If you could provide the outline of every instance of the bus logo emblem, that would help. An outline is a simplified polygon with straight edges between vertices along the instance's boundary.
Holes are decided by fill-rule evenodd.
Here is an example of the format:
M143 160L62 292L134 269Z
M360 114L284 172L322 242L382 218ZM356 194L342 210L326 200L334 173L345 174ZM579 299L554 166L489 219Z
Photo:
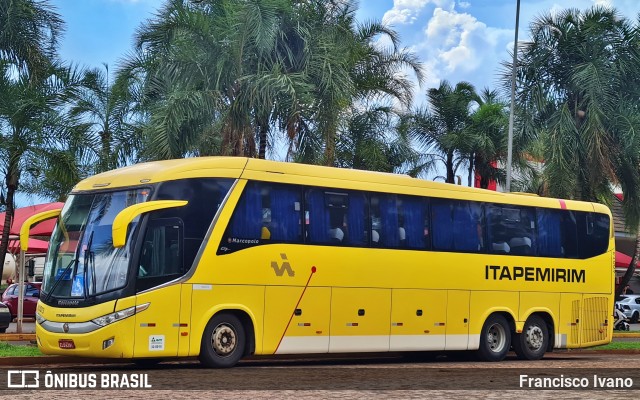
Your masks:
M280 255L283 261L282 266L279 266L277 261L272 261L271 263L271 267L274 271L276 275L280 277L283 276L285 271L286 271L288 276L290 277L294 277L295 273L288 261L285 253L281 253Z

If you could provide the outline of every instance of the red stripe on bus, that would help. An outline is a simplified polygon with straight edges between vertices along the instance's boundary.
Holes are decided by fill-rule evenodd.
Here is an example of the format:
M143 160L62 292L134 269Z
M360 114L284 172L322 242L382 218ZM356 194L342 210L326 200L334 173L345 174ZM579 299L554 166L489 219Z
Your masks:
M316 272L316 268L314 265L311 269L311 273L303 290L294 308L294 310L291 314L290 318L278 344L274 352L274 354L278 352L277 351L290 325L292 319L295 314L295 310L299 308L298 307L304 295L309 284L311 279L315 273Z

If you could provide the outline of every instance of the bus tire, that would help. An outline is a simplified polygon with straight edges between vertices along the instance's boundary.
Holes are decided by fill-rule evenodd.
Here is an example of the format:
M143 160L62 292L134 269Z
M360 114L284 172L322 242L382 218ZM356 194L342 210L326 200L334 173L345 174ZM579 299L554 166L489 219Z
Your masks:
M511 331L508 323L504 316L497 314L493 314L485 321L480 334L480 339L479 348L476 353L481 360L493 362L503 360L511 347Z
M539 316L535 315L531 315L526 321L522 333L515 335L513 342L513 348L519 359L530 360L538 360L543 357L548 345L548 328L545 321Z
M209 367L214 368L228 368L234 366L242 357L245 351L246 339L244 328L241 322L235 315L227 313L222 313L214 316L208 323L205 329L202 339L199 357L200 362Z

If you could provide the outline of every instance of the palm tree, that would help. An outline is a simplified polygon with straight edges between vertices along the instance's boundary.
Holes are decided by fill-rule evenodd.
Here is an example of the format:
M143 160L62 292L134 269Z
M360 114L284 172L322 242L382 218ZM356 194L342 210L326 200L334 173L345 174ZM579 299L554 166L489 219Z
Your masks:
M33 83L32 76L22 72L16 77L10 72L11 68L7 62L0 62L0 160L6 193L6 216L0 247L0 258L6 254L14 208L14 196L22 182L35 179L46 172L53 174L59 185L68 188L79 180L78 167L74 157L65 156L65 146L69 143L70 135L62 110L64 98L68 95L69 82L76 78L73 70L51 64L48 79L37 84Z
M57 51L58 39L63 30L64 24L59 15L55 12L55 8L46 0L12 0L0 2L0 58L15 65L21 72L30 74L37 80L48 70L48 66Z
M0 1L0 153L4 166L3 170L6 189L5 205L6 215L0 242L0 258L4 260L8 246L9 234L14 212L14 198L26 160L23 156L31 143L37 138L43 143L49 139L41 135L34 135L34 131L39 131L38 122L49 113L45 111L50 99L48 87L56 85L56 79L51 77L53 59L56 52L58 38L63 28L63 22L52 6L47 1L27 0ZM0 266L0 277L4 266L3 262Z
M397 129L399 118L396 112L391 107L373 106L357 112L349 116L339 127L336 145L336 166L343 168L351 168L387 172L405 172L409 165L415 163L418 157L417 152L413 149L411 141L406 132Z
M89 174L102 172L135 162L138 151L141 147L139 135L139 128L133 118L135 114L134 105L130 98L127 86L117 81L113 83L109 81L109 67L105 64L103 69L93 69L85 71L79 87L70 99L71 103L70 116L77 126L84 134L79 136L85 138L85 146L76 146L78 152L77 156L79 160L83 160L83 165L95 165Z
M418 141L426 153L422 167L425 169L434 168L438 161L443 162L446 170L445 182L454 183L457 168L464 162L464 154L460 151L466 148L469 141L469 127L472 121L472 107L480 103L480 99L473 86L467 82L459 82L454 88L444 79L437 88L428 89L429 108L419 109L405 117L405 123L407 128Z
M415 74L419 85L424 78L421 64L413 53L399 47L399 37L395 31L376 21L358 23L355 18L356 3L348 1L332 1L328 2L309 2L315 5L309 12L311 16L309 20L314 22L313 34L308 42L309 52L316 55L309 60L310 81L313 85L313 102L310 113L304 114L299 118L301 129L295 134L288 134L291 140L295 139L296 159L328 165L340 165L335 156L335 148L341 126L340 121L348 120L368 107L373 110L386 107L390 103L395 103L397 107L407 108L411 106L414 85L408 77L408 73ZM386 48L375 43L382 38L389 40L392 47ZM312 154L323 154L322 157L308 157Z
M637 183L640 164L637 153L637 131L640 127L637 116L639 88L637 79L639 68L638 30L611 8L594 7L583 12L573 8L554 15L544 15L535 20L531 26L532 41L522 47L518 62L518 99L522 132L526 134L534 134L543 141L545 158L544 177L549 193L556 197L573 198L607 203L612 193L612 184L620 184L625 192L624 204L627 221L638 233L633 260L624 279L630 279L640 254L640 200Z
M480 187L487 189L490 181L504 182L505 176L504 170L497 167L499 161L505 162L507 150L507 139L508 113L506 103L500 100L498 93L494 90L484 89L478 98L479 105L472 113L470 123L467 128L467 139L461 151L468 161L469 187L474 173L480 177Z
M300 97L297 93L303 86L300 82L300 74L288 73L287 67L296 61L289 58L296 53L289 47L297 36L285 36L285 32L291 33L298 25L282 26L292 21L293 6L291 2L279 0L224 1L208 1L170 0L153 20L137 33L137 57L125 66L125 71L145 69L144 85L146 107L149 112L149 122L146 131L153 157L166 158L203 153L211 139L202 136L202 132L217 136L217 149L221 154L254 156L256 152L256 132L259 136L262 157L266 146L266 138L274 118L275 99L287 97L293 102Z
M153 157L162 158L211 153L265 157L271 137L282 132L291 144L290 156L299 159L301 154L325 154L308 160L317 163L334 164L336 140L340 121L359 102L389 96L406 106L410 102L412 84L400 72L403 67L413 68L422 80L419 64L411 53L397 50L397 34L378 23L356 25L354 1L311 1L253 0L240 2L236 0L210 1L173 0L168 2L155 19L137 33L137 57L125 66L125 71L145 70L144 92L149 121L146 131ZM395 46L393 52L377 48L372 41L380 35L388 36Z

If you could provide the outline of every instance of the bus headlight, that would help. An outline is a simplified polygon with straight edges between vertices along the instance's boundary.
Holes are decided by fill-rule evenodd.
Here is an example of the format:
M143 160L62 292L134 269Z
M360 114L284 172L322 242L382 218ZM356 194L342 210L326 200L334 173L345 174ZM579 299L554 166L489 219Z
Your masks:
M41 324L47 320L39 314L40 313L36 311L35 316L35 318L38 324Z
M146 303L141 305L135 306L119 311L102 316L92 320L92 322L103 327L115 322L125 319L129 317L145 310L149 307L150 303Z

